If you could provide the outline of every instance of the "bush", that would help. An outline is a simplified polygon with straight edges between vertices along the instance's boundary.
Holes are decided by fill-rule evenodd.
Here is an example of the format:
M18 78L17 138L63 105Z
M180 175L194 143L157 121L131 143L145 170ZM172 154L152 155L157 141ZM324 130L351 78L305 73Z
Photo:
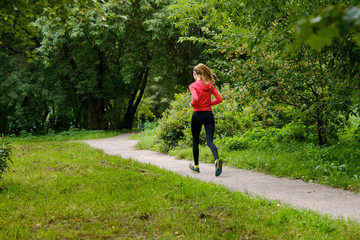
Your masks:
M163 113L163 117L159 121L159 125L157 137L157 142L160 146L160 150L164 151L168 151L180 145L182 146L191 144L191 118L193 110L189 105L192 99L190 93L184 93L175 95L175 100L170 103L170 107ZM215 138L222 138L228 136L233 136L245 131L246 128L251 127L254 123L255 116L249 111L243 111L239 98L240 92L232 90L227 83L222 87L221 91L219 91L222 96L224 101L218 106L213 107L216 125L215 132ZM202 131L200 138L200 143L205 143L204 131Z
M244 93L239 89L235 90L228 84L224 84L219 91L220 94L223 98L223 102L219 105L212 108L215 119L215 139L229 139L225 145L234 150L248 147L247 142L245 145L245 139L237 138L231 139L231 137L240 136L250 131L250 136L246 137L246 140L253 141L255 137L258 141L262 141L267 138L266 142L273 140L268 138L279 138L279 130L273 127L268 126L283 126L289 119L284 120L280 119L285 116L289 110L286 108L279 106L269 108L264 106L259 100L245 106L245 100L242 99ZM170 107L163 113L163 117L159 121L158 133L156 138L160 151L168 151L176 147L183 148L190 145L192 140L190 124L191 121L192 109L189 105L192 99L190 93L184 93L175 95L175 100L170 103ZM200 137L200 143L205 143L204 131L202 131ZM273 129L273 132L268 133L268 129ZM258 129L253 131L251 129Z
M283 141L288 142L296 141L299 142L312 141L316 141L316 130L315 126L310 127L305 125L301 122L291 122L283 127L281 130L281 137Z
M316 139L316 129L312 129L300 122L290 122L291 117L289 117L290 111L289 107L267 105L266 103L259 100L254 101L245 105L245 101L241 99L243 93L241 89L235 90L225 83L219 92L224 101L220 105L213 107L215 122L215 139L219 139L230 150L238 150L256 146L258 147L271 148L275 142L307 141ZM163 117L159 121L159 126L156 140L160 151L168 151L176 147L184 148L191 145L192 138L190 125L192 112L192 108L188 105L192 101L190 93L184 93L175 95L175 100L170 103L170 107L163 113ZM200 143L205 143L204 131L202 131L200 137Z
M226 137L221 140L220 139L220 144L224 146L228 149L232 151L239 150L241 150L245 149L249 147L249 143L247 139L241 136L235 136L233 137Z
M303 142L315 142L316 136L312 130L314 130L300 123L292 122L286 125L282 128L258 126L254 121L252 128L247 129L243 134L239 134L235 136L231 137L225 137L219 142L230 150L240 150L245 149L250 147L254 147L264 149L271 149L278 143Z
M279 141L281 139L280 134L280 129L274 127L270 127L265 129L261 127L258 127L251 129L243 134L244 139L246 139L247 145L251 147L255 147L259 149L271 149L273 148L275 143Z
M173 148L177 146L179 141L184 140L185 131L190 125L192 110L189 105L191 101L191 96L188 94L175 94L175 100L170 103L170 107L163 113L163 117L159 121L158 133L156 138L159 145L161 151L168 151Z
M9 167L9 163L13 163L12 162L10 158L12 147L9 142L7 142L4 136L1 137L0 148L0 179L2 178L2 174L6 172L6 169L7 171Z
M350 116L348 126L337 135L339 135L339 139L342 143L355 144L357 147L360 142L360 118L354 116Z

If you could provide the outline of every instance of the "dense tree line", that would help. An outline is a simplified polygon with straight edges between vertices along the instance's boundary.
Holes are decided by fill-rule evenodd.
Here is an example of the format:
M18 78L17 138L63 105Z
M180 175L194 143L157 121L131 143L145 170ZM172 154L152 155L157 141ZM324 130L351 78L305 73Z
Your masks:
M10 133L45 129L62 130L74 127L92 129L110 129L131 128L136 120L136 112L144 95L150 102L153 115L158 117L167 106L175 91L181 91L191 78L191 67L201 57L200 44L177 43L180 33L169 20L167 7L170 2L166 0L100 1L24 1L4 1L1 6L0 21L1 38L0 42L0 132Z
M198 1L176 0L114 0L92 1L83 0L45 1L31 1L18 0L1 2L0 25L0 132L14 132L44 129L67 129L71 126L92 129L107 129L132 128L136 119L158 118L167 107L175 92L184 92L192 80L191 73L192 66L201 60L216 70L221 80L219 84L228 83L242 96L242 105L261 100L263 106L286 106L292 109L291 118L308 126L315 126L319 144L323 145L337 137L337 132L346 126L349 116L359 114L359 76L360 10L358 1L332 0L309 1L285 0L274 1L264 0L218 0Z

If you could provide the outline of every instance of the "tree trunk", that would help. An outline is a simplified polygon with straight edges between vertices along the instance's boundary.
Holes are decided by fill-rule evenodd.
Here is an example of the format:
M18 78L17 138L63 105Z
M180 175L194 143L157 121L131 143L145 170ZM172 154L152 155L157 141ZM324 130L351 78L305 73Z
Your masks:
M3 133L7 134L9 129L8 130L8 125L7 116L5 108L0 108L0 134L4 134Z
M63 80L65 80L63 84L64 88L66 91L67 96L71 104L74 114L73 119L74 123L73 124L77 127L83 127L86 122L86 118L84 113L83 112L87 107L87 102L83 100L74 94L74 91L75 87L71 80L69 76L68 76ZM69 48L67 44L64 44L63 47L64 53L67 60L68 60L71 67L75 74L77 72L78 68L78 67L74 59L71 55L70 49Z
M99 60L98 71L97 84L94 89L91 93L89 93L87 101L87 109L88 123L90 128L93 129L97 130L104 129L104 124L105 106L103 94L103 86L104 70L103 72L104 65L104 61L103 54L100 50L96 49L98 52Z
M123 120L123 124L124 128L128 129L132 129L134 121L134 118L139 104L142 98L147 82L148 74L150 69L148 67L144 67L141 72L141 73L138 77L137 86L139 86L138 88L134 89L130 98L126 112L126 113Z
M327 139L326 126L319 110L317 110L315 118L316 118L317 124L317 130L318 142L320 146L328 144L327 143Z
M90 95L86 101L87 118L88 122L89 128L95 130L99 130L104 128L103 124L104 110L104 102L103 98L94 98L94 97Z

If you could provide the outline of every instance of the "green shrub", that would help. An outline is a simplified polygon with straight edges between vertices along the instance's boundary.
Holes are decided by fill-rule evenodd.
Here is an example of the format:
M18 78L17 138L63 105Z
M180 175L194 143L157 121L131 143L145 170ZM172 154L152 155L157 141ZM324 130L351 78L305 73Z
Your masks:
M154 147L156 139L156 135L158 124L157 120L153 122L145 122L143 131L138 134L136 134L132 135L132 139L140 140L137 143L137 148L142 149L147 149L156 150Z
M191 133L191 118L193 110L189 105L192 99L189 93L184 93L175 95L175 100L170 103L170 107L163 113L163 117L159 121L159 125L157 137L157 141L162 151L169 151L169 150L179 146L190 146L192 138ZM240 92L232 90L226 83L219 92L222 96L224 101L219 105L213 107L216 125L215 132L215 138L221 138L236 135L246 130L245 129L253 126L255 117L251 111L244 111L242 108L240 99ZM200 139L200 143L205 143L204 131L201 132Z
M272 127L281 128L292 121L293 108L289 106L284 106L279 104L275 105L267 99L258 99L249 103L247 109L248 107L256 117L256 121L260 123L263 128Z
M272 148L276 142L306 141L316 139L316 130L308 127L304 124L300 122L290 122L289 112L291 112L289 107L277 106L267 106L266 102L263 103L258 100L251 102L246 105L242 97L241 89L235 90L225 83L219 92L223 98L223 102L219 105L212 108L215 119L215 139L221 139L221 142L230 150L238 150L250 147ZM168 151L176 147L185 148L191 145L192 138L190 125L191 121L192 109L189 105L192 99L189 93L184 93L175 95L175 100L171 102L170 107L163 113L163 117L159 121L158 133L156 139L160 151ZM205 143L205 135L203 130L200 136L200 143Z
M189 105L191 101L191 96L188 94L175 94L175 100L170 103L170 107L163 113L163 117L159 120L159 124L158 131L156 139L161 151L168 151L173 148L177 146L179 141L184 140L185 132L184 130L190 125L191 117L192 113L192 109Z
M274 127L270 127L265 129L261 127L258 127L251 129L246 132L243 134L243 138L246 139L247 144L251 147L254 147L264 149L269 149L273 148L275 143L279 141L280 137L280 129Z
M245 138L241 136L235 136L233 137L226 137L221 140L220 139L220 144L224 146L228 149L232 151L238 150L242 150L248 148L249 146L249 141Z
M268 149L273 148L276 144L280 143L297 142L313 141L314 135L310 128L306 126L299 123L292 122L286 125L282 128L270 127L258 126L257 126L255 119L251 128L245 129L245 132L232 137L227 137L222 139L221 143L230 150L238 150L245 149L250 147L254 147L264 149Z
M11 154L12 147L9 142L7 142L4 136L1 137L0 148L0 179L2 178L2 174L6 172L7 171L9 167L9 163L12 163L10 156Z
M316 130L315 126L311 127L305 125L304 123L300 122L296 122L294 121L284 126L281 130L281 137L283 141L288 142L296 141L300 142L309 141L316 139Z
M240 89L229 88L231 87L227 84L226 84L221 87L220 93L224 101L220 105L213 108L216 123L215 134L216 136L221 138L226 137L230 137L240 135L248 130L261 124L257 120L258 118L254 110L251 106L247 106L242 98L243 98L243 91Z
M349 123L347 127L348 128L346 128L338 134L340 142L346 143L358 145L360 142L360 118L359 118L352 116L349 119Z

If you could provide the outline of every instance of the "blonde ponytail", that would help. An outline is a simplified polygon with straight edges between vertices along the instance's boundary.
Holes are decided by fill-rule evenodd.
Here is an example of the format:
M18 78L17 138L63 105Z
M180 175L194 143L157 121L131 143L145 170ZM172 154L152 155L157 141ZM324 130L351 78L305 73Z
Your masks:
M210 68L205 65L201 63L197 65L196 65L193 70L201 77L201 79L205 85L206 84L210 83L214 84L216 80L218 80L216 75Z

